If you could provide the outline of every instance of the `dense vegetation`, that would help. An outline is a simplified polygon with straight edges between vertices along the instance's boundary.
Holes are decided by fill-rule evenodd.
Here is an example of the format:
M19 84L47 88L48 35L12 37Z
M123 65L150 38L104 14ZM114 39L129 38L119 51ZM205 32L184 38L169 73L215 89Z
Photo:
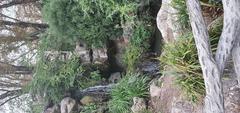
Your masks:
M165 44L163 50L163 52L160 58L159 58L161 62L164 66L165 68L162 73L164 74L168 74L175 75L176 79L175 83L182 88L183 92L185 92L187 97L193 102L196 102L204 96L205 90L204 80L203 78L201 69L198 58L197 51L192 33L190 31L191 29L189 23L189 18L187 13L185 1L183 0L173 0L172 3L173 7L177 9L178 11L177 15L178 19L177 22L180 24L184 31L184 34L180 35L175 42ZM217 46L218 41L221 34L223 25L222 18L220 17L221 18L217 19L213 27L212 25L210 29L209 27L210 42L212 51L215 53ZM209 3L217 3L215 2L209 1Z
M71 1L67 0L48 0L45 4L43 10L44 18L48 23L50 27L49 32L60 40L66 40L70 42L73 42L80 39L86 42L90 47L93 46L95 47L104 46L108 39L119 38L122 33L122 24L128 21L132 21L135 17L137 5L137 2L133 0L118 0L104 1L74 0Z
M83 62L81 58L74 53L76 48L76 42L80 42L86 44L86 49L89 55L93 54L93 50L97 48L103 48L107 50L107 55L112 54L115 58L120 52L112 47L108 47L110 42L118 41L123 38L126 44L118 60L123 64L124 68L121 74L121 80L111 87L110 99L104 105L109 112L114 113L127 113L131 112L131 107L134 97L148 98L149 83L154 76L142 74L138 64L146 59L142 59L144 55L149 58L157 55L148 54L149 50L157 29L155 20L150 13L152 13L150 3L155 0L42 0L42 16L48 27L42 31L38 38L36 64L34 67L34 74L31 83L25 88L27 92L31 93L33 97L39 97L42 102L40 105L36 104L32 107L34 112L41 112L43 106L50 103L57 104L66 96L71 96L72 91L80 91L93 86L104 85L110 85L109 81L107 80L112 73L110 62L93 62L91 61L87 63ZM187 8L185 0L173 0L171 6L177 10L176 16L182 33L174 42L164 44L161 56L158 57L161 67L161 74L175 75L175 84L181 87L182 91L186 94L190 101L196 102L204 97L205 91L204 82L200 65L198 60L197 51L191 30ZM215 52L222 27L222 20L209 29L211 49ZM95 103L83 105L81 113L90 113L97 112L101 104ZM209 7L222 7L211 0L201 0L202 4ZM62 56L61 52L67 52L71 56ZM147 110L142 113L151 112ZM83 98L78 98L78 101Z
M52 102L55 103L59 103L64 97L66 93L72 90L79 90L93 86L98 85L98 83L102 81L105 75L101 75L99 69L95 68L96 64L83 64L80 59L71 52L75 49L76 41L78 41L86 43L88 48L93 48L106 47L108 41L120 38L127 33L129 41L122 59L126 66L127 73L121 81L113 89L111 96L112 98L109 103L110 112L116 112L121 113L125 111L130 112L129 107L132 103L132 97L147 97L148 79L139 74L134 74L137 63L141 57L141 55L149 49L149 39L152 35L150 17L149 15L140 15L139 13L140 1L136 0L110 0L106 1L98 0L100 1L82 0L43 0L43 7L42 11L44 20L48 23L49 27L47 31L41 35L41 38L39 42L37 63L33 80L28 88L34 96L39 96L44 99L44 103ZM48 56L47 52L53 52L56 51L68 51L73 54L70 58L64 59L60 54L56 54L56 56ZM91 112L100 107L94 104L92 105L84 106L83 113ZM122 29L127 27L130 29L127 32Z

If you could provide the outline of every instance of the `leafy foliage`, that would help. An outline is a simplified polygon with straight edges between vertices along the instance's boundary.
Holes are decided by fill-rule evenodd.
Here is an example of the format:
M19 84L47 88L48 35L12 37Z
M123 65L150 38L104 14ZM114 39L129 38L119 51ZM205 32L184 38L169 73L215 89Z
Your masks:
M146 97L148 94L148 78L143 76L138 75L140 74L128 73L112 90L111 94L112 98L108 103L109 107L111 113L129 113L130 111L130 106L132 105L132 101L133 97Z
M121 23L123 23L126 21L132 21L135 17L129 15L131 14L135 15L136 11L136 0L107 0L109 1L98 0L94 1L90 0L46 0L44 4L43 12L45 20L49 23L51 35L52 34L56 36L62 40L71 39L73 43L75 40L82 39L91 46L95 46L96 47L101 46L105 43L107 39L119 37L122 33Z
M81 65L79 59L75 57L72 57L72 58L66 61L65 61L58 59L54 59L50 61L46 59L42 58L39 60L36 69L36 73L32 82L30 86L30 91L34 94L42 97L46 100L51 100L55 103L56 103L62 99L64 95L64 92L66 92L72 89L77 90L93 86L97 84L98 84L101 79L101 76L98 71L87 70L87 66ZM90 75L86 75L86 73L90 73Z
M82 72L81 68L80 70L79 60L76 58L74 58L64 62L60 60L56 59L52 61L48 61L44 59L39 60L36 69L36 73L32 82L30 90L35 94L39 95L43 97L47 100L51 100L55 102L57 102L62 98L64 94L68 89L76 87L79 88L80 85L76 84L75 81L76 78L78 74Z

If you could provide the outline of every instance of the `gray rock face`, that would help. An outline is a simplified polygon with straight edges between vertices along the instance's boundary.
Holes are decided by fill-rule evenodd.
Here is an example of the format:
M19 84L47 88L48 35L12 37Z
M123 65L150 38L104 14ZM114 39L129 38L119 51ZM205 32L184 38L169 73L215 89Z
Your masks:
M145 110L146 110L147 107L145 106L147 106L146 103L145 99L137 97L134 97L133 100L133 106L131 107L131 111L134 113L141 113Z

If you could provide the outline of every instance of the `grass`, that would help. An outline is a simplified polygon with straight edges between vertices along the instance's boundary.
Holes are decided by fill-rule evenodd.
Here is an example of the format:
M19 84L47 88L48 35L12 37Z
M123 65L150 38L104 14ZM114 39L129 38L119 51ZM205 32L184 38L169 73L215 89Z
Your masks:
M182 89L186 94L189 99L194 102L195 102L199 99L200 95L204 95L205 89L204 85L204 81L202 77L200 65L198 61L197 50L191 33L187 33L181 37L175 42L164 46L164 52L162 56L160 57L160 61L165 65L169 67L172 70L164 71L164 73L169 73L174 74L176 75L176 79L175 83L182 88Z
M176 85L180 86L187 96L192 102L197 102L205 93L205 87L201 69L198 59L197 50L192 33L190 32L189 32L177 38L179 39L175 41L176 42L166 44L163 49L164 51L159 59L167 68L168 66L168 70L163 70L163 73L169 73L175 75L176 75L176 82L175 80ZM221 34L222 28L223 25L221 19L219 22L212 27L209 31L211 48L213 52L214 53L215 53L217 46L218 41Z
M176 22L180 24L181 30L189 29L190 27L189 17L186 4L185 0L172 0L171 5L173 8L177 10L177 20Z
M144 76L140 76L139 74L129 73L112 89L111 95L112 99L110 100L108 104L110 112L113 113L130 113L130 108L133 103L132 101L133 97L141 97L143 98L148 96L148 78Z

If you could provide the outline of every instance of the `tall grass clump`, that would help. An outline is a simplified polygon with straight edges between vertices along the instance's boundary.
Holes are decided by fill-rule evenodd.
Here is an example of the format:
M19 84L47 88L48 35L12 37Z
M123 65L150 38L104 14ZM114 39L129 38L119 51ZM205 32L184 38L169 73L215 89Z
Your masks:
M190 29L190 24L189 17L187 9L186 2L185 0L172 0L171 5L173 8L177 10L176 16L177 14L177 18L176 22L179 23L180 26L182 30L189 29Z
M109 110L112 113L129 113L130 111L130 107L133 103L133 97L143 97L141 98L147 97L148 93L148 78L144 76L140 76L139 74L129 73L112 89L111 95L112 99L108 102Z
M161 62L166 67L163 73L169 73L173 75L176 75L176 84L180 86L187 96L191 101L196 102L205 94L205 89L204 80L202 74L202 72L198 59L197 49L194 40L193 36L191 32L187 33L186 33L178 38L175 42L169 43L164 46L163 53L160 58L159 58ZM220 23L215 25L214 26L213 28L209 30L211 48L213 52L214 53L215 53L217 46L218 41L221 34L222 28L222 23L220 20Z

